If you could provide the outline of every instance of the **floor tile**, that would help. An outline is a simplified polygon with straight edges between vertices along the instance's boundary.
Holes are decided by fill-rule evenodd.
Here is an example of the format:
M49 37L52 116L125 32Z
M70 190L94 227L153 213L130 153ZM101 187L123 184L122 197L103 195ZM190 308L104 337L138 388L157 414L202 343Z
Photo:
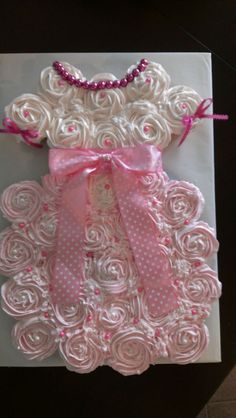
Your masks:
M208 411L208 417L211 418L235 418L236 416L236 401L227 401L223 402L219 402L209 403L207 407Z
M212 397L209 402L216 401L236 400L236 365L226 378ZM235 417L236 418L236 414Z

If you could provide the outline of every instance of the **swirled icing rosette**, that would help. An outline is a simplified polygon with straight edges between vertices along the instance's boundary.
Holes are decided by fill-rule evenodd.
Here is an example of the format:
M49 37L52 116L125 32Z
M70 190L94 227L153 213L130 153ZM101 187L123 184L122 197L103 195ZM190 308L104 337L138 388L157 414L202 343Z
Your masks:
M55 316L59 322L61 324L65 327L81 327L83 324L85 320L86 314L83 304L79 303L75 305L59 305L57 304L53 306L53 311L54 309Z
M175 363L182 364L192 363L197 361L207 346L209 341L209 335L208 330L205 324L200 322L195 323L192 321L183 321L183 323L179 322L174 323L169 326L167 330L167 347L171 361Z
M90 220L87 224L87 226L85 232L85 247L87 251L103 251L109 245L109 241L111 241L112 237L112 226L108 223L103 220L103 221L98 222L94 222Z
M1 289L2 303L2 307L5 312L9 315L15 318L22 318L30 316L35 314L40 311L41 306L42 302L42 288L34 283L18 284L14 279L10 279L3 284Z
M9 105L5 107L5 115L15 122L20 128L25 129L36 130L38 133L37 139L34 139L34 142L38 142L41 139L46 138L46 131L49 127L51 122L52 110L50 104L42 99L39 95L33 94L23 94L12 101Z
M182 118L185 116L193 115L198 107L202 100L198 93L192 89L186 86L174 86L165 92L165 103L160 105L159 110L168 122L171 129L174 134L179 134L183 131L183 127ZM196 120L193 122L193 126L200 122Z
M126 102L126 96L121 89L104 89L106 90L94 91L87 91L84 97L84 105L91 113L94 121L104 121L121 112ZM115 76L109 73L96 74L91 81L99 82L101 80L115 80Z
M0 272L6 276L10 276L15 274L27 267L27 266L35 263L37 259L37 253L38 251L32 242L21 233L10 228L6 228L0 235Z
M132 316L131 307L127 299L116 298L115 302L113 298L108 299L104 303L98 315L99 325L105 329L111 331L121 329L125 326L130 325Z
M188 260L203 259L207 259L211 257L214 253L218 251L219 243L215 237L214 232L205 222L200 221L192 225L189 225L179 231L176 232L174 238L175 236L176 251L182 256Z
M126 108L126 116L129 123L129 132L133 142L133 144L138 144L142 143L151 144L157 145L161 149L165 148L169 143L171 139L171 131L169 126L165 119L157 112L155 106L150 103L143 100L129 104Z
M140 374L150 367L149 366L153 361L153 354L148 340L143 333L137 330L130 328L132 329L119 331L112 337L110 345L111 357L107 361L110 366L114 369L118 371L122 374L126 376L134 374Z
M66 364L68 369L74 371L78 372L82 374L91 372L99 366L103 365L105 356L101 348L103 348L99 342L98 338L91 333L84 333L80 331L77 331L66 339L65 341L60 343L60 352Z
M51 247L55 245L55 238L57 226L58 219L57 218L57 212L53 211L49 211L47 210L38 216L30 225L28 229L28 235L35 243L44 247Z
M134 101L140 98L149 100L153 101L159 99L161 99L165 90L169 88L170 82L170 77L161 65L157 63L150 61L144 72L142 73L130 83L127 85L126 90L129 100ZM136 66L132 66L128 69L128 73L132 72L135 67Z
M51 324L44 322L40 321L37 317L33 317L28 319L22 320L16 323L13 329L12 334L13 342L16 347L24 354L24 356L31 360L35 359L38 360L42 360L52 355L57 349L58 345L54 337L52 332L54 328Z
M82 89L78 90L73 86L70 85L59 76L52 67L47 67L41 72L40 81L40 92L46 101L50 102L53 107L58 107L65 108L67 103L75 97L82 97L84 92ZM73 66L66 62L62 62L64 68L72 75L78 78L83 78L81 71Z
M202 212L204 201L203 197L198 188L194 186L194 185L184 181L169 181L164 189L164 196L162 208L162 212L167 222L174 228L178 228L187 225L191 222L198 220Z
M221 296L221 284L218 279L216 273L207 266L207 267L199 269L195 269L193 273L182 282L180 293L183 297L191 301L196 304L211 304L215 300Z
M6 188L3 192L0 199L0 206L1 210L6 218L10 221L17 222L24 220L31 221L36 218L40 210L42 199L43 188L35 181L23 181L19 183L16 183Z
M80 113L78 114L70 115L64 118L60 118L54 117L51 122L49 129L47 131L48 141L49 147L59 147L63 148L70 147L68 148L77 147L88 147L90 142L91 137L93 137L93 126L91 123L91 121L85 113Z
M114 118L109 121L105 122L98 123L95 125L94 140L94 147L103 148L108 149L117 148L121 146L130 146L131 142L128 133L128 124L125 119L126 126L123 125L124 119L119 117L114 120Z

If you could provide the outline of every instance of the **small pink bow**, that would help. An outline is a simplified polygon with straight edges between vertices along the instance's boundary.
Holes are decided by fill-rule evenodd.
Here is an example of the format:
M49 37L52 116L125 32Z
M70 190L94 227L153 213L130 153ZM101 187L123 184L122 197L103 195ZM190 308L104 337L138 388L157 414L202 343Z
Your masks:
M16 123L9 118L5 116L2 123L5 128L6 129L0 129L0 133L5 133L20 134L24 140L27 144L34 147L41 148L43 147L43 145L39 143L35 143L30 139L36 138L40 135L39 134L36 130L30 130L28 129L24 130L20 128L19 127Z
M140 145L135 147L125 148L118 148L112 151L107 151L99 149L49 149L49 166L51 174L65 177L66 181L63 187L58 219L58 231L56 243L55 263L51 286L52 296L54 303L74 304L80 301L83 290L85 264L84 244L88 197L89 199L88 180L91 174L109 171L112 177L112 181L121 215L139 273L140 278L146 294L149 312L155 315L162 315L178 307L177 295L172 284L172 272L167 255L161 250L158 228L151 219L139 177L148 173L162 170L161 153L154 145Z
M207 98L202 101L197 108L194 114L192 115L187 115L183 116L182 121L182 122L185 127L185 129L178 145L179 146L183 143L192 127L195 120L198 118L200 119L205 118L211 119L226 120L228 119L228 115L214 114L206 114L205 111L209 108L212 103L213 100L211 98Z

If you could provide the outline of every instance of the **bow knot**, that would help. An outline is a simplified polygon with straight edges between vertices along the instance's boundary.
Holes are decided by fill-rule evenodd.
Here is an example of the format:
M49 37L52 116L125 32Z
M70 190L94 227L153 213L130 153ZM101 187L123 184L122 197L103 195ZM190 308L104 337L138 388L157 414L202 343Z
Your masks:
M6 116L3 120L3 125L5 129L0 129L0 132L5 133L20 134L26 143L34 147L41 148L43 145L39 143L36 143L30 140L36 138L39 136L39 132L35 130L23 129L20 128L14 121L7 117Z
M207 109L211 106L213 100L210 98L209 98L202 100L202 101L198 106L194 114L190 115L186 115L182 117L182 122L185 127L185 129L183 133L180 141L178 145L179 146L183 143L192 127L196 119L201 119L206 118L211 119L226 120L228 119L228 115L215 114L207 114L205 113Z

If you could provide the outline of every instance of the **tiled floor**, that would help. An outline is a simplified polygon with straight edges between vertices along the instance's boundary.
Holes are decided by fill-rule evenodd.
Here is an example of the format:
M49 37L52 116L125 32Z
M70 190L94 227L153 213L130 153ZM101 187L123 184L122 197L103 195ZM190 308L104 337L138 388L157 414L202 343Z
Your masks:
M212 397L208 403L198 416L197 418L236 418L236 365L231 373L227 377Z

